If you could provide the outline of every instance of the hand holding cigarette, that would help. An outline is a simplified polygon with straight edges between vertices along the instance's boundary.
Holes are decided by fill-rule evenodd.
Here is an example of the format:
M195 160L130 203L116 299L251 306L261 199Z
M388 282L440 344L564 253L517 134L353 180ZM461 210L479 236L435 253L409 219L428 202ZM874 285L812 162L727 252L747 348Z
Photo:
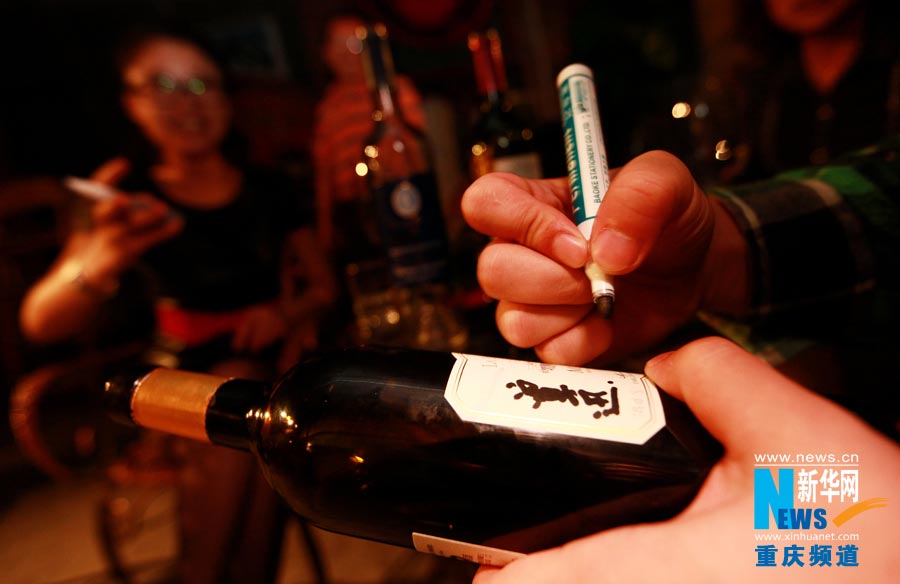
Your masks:
M103 165L89 178L69 176L62 183L73 192L96 203L91 210L92 228L82 238L81 263L94 274L102 274L109 280L117 279L119 274L130 266L148 249L176 235L183 227L184 222L181 216L162 200L147 193L128 193L115 187L130 172L130 164L125 158L116 158Z

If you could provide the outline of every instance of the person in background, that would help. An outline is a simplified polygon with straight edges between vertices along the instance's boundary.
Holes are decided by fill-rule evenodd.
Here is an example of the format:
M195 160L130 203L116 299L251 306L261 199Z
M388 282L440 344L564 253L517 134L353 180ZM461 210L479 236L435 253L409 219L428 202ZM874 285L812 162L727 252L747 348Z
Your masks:
M338 15L327 22L322 55L333 77L317 105L312 147L319 235L322 246L334 254L339 265L345 248L352 244L350 231L356 228L350 222L356 217L358 201L365 196L367 187L364 178L357 175L356 165L363 160L362 151L365 140L374 128L372 114L374 106L363 70L361 53L363 48L356 32L367 24L356 16ZM425 114L421 104L421 97L410 79L399 74L395 79L397 96L406 120L419 130L425 128Z
M86 329L118 290L120 279L130 270L141 270L154 295L157 337L147 359L156 364L241 377L268 379L306 349L316 348L318 315L331 305L334 294L333 274L314 236L312 212L301 205L302 195L289 181L277 175L241 165L226 152L233 114L223 69L207 48L189 34L152 30L129 34L117 54L123 110L147 143L148 159L117 157L102 165L90 179L114 189L112 197L92 204L86 224L73 231L57 260L27 294L20 311L23 334L33 342L51 344ZM188 444L180 490L183 539L181 577L184 582L266 582L274 578L285 514L248 454L222 451L198 444ZM284 269L287 257L304 272L302 281ZM278 353L286 347L294 350L290 355Z
M695 168L705 184L728 184L766 178L776 173L803 166L825 164L845 152L882 140L900 131L900 56L896 36L896 19L886 14L887 4L865 0L824 0L813 2L795 0L736 2L735 32L720 46L711 47L696 102L708 107L708 115L690 117L700 157Z
M896 36L884 4L868 0L774 1L761 2L737 0L715 6L732 14L731 34L718 33L720 41L709 41L705 65L689 118L670 121L682 129L691 128L690 148L680 144L659 144L681 156L703 188L728 187L766 179L792 169L827 164L837 169L842 154L894 136L900 129L900 58ZM806 318L806 326L782 326L787 320L747 321L709 312L700 314L705 326L732 338L807 385L834 394L851 379L864 388L874 383L880 362L891 354L893 348L885 349L876 339L884 337L857 330L843 337L818 331L824 321ZM796 377L815 370L817 380ZM773 207L786 199L780 195L767 205ZM757 196L761 203L765 196L761 191ZM823 250L820 257L826 257L831 251Z
M885 388L899 353L897 339L900 259L900 136L840 159L836 166L803 169L762 182L704 193L681 160L661 151L644 154L615 172L588 243L573 226L567 179L528 180L506 174L487 175L474 183L464 195L462 206L465 219L476 229L495 238L479 259L478 274L486 293L498 299L497 324L506 339L517 346L534 348L543 361L565 364L616 364L628 355L665 346L665 340L702 310L749 320L768 320L826 335L863 337L884 351L873 385L867 387L851 377L844 380L849 394L866 394L877 407L867 413L874 428L843 408L772 370L767 364L724 339L704 338L646 362L645 371L659 386L685 401L726 450L689 509L670 521L611 530L518 560L500 570L483 568L475 578L476 584L571 582L756 581L776 574L754 566L752 549L736 545L749 537L747 517L752 515L754 454L778 452L856 452L865 462L868 498L890 493L900 475L900 453L896 441L900 408L895 390ZM899 511L878 509L860 517L855 528L865 535L867 562L856 572L871 582L892 582L900 565L891 543ZM616 311L610 321L597 316L582 267L589 256L606 272L616 276ZM847 575L837 570L790 572L791 581L844 581Z
M23 303L20 322L29 340L51 342L66 338L88 325L107 297L114 295L124 272L137 266L149 274L156 300L156 316L162 348L172 348L180 367L211 369L226 361L229 367L242 367L255 376L270 373L262 366L288 331L316 326L316 315L333 302L333 276L315 240L313 214L292 182L276 173L247 167L229 157L226 142L231 139L232 110L221 66L195 40L153 32L136 34L122 45L118 53L123 108L148 145L148 159L117 157L97 168L91 179L117 189L119 195L92 205L90 226L74 231L55 265L32 289ZM308 272L302 282L285 274L281 267L288 256Z

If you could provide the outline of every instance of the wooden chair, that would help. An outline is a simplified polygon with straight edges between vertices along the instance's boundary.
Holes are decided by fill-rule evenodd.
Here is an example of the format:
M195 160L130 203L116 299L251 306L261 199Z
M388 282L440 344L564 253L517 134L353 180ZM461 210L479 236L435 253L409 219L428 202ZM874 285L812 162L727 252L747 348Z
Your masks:
M46 271L60 250L70 224L72 195L55 178L39 177L0 184L0 380L0 387L9 388L8 413L11 435L23 459L55 481L63 482L85 477L101 478L103 490L96 507L96 534L107 563L108 574L123 584L173 579L179 551L176 491L180 463L168 437L119 425L108 418L102 406L104 382L120 367L138 362L149 344L149 327L132 324L144 320L136 314L145 309L152 315L144 297L126 297L133 287L125 282L108 321L126 323L124 330L92 330L72 342L44 348L29 346L21 335L18 322L18 307L28 287ZM326 582L321 560L306 524L301 522L305 551L310 555L319 582ZM154 539L155 555L145 553L147 539Z
M0 183L0 342L0 379L6 392L10 433L23 460L57 482L100 476L105 489L97 507L97 532L108 562L110 573L123 583L134 581L137 571L126 554L129 541L148 529L147 502L173 484L175 471L164 456L150 453L139 432L110 421L101 407L104 382L117 367L137 361L147 345L149 327L131 326L131 322L153 322L135 314L145 308L142 298L117 299L113 317L106 320L127 323L116 331L98 327L74 340L49 347L30 346L21 335L18 320L19 305L29 286L45 272L60 250L71 223L72 196L55 177L35 177ZM154 514L167 521L174 516L174 509L152 509ZM173 557L157 563L174 565ZM151 458L160 464L147 464Z

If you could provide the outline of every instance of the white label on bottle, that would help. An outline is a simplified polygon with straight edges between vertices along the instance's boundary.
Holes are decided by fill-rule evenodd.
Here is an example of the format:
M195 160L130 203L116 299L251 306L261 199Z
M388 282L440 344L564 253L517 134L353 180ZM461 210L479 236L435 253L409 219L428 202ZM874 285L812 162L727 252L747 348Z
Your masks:
M542 178L541 163L540 156L536 153L527 153L522 154L498 157L493 160L492 170L495 172L507 172L512 173L524 178L530 178L537 179Z
M599 370L454 353L456 360L445 390L445 397L461 419L472 422L497 425L526 431L562 434L642 445L666 425L658 388L641 374Z
M420 552L446 557L461 559L484 565L502 567L514 560L524 556L525 554L482 545L474 544L417 533L412 534L414 548Z

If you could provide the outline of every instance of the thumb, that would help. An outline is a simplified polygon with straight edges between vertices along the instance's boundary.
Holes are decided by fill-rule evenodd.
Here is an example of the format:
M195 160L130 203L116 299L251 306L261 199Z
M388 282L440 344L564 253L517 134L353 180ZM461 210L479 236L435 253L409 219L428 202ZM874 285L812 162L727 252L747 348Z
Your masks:
M688 223L685 227L704 222L705 198L686 166L675 157L664 152L656 151L639 156L616 172L596 216L591 237L591 251L594 261L602 270L611 274L619 274L631 272L640 265L654 247L661 235L673 225ZM687 242L698 234L687 228L682 236Z
M92 173L90 178L95 181L114 187L131 171L131 163L126 157L117 157L110 160L105 163Z
M841 432L823 436L821 428L843 429L845 439L850 434L874 434L874 430L835 403L793 382L760 359L723 338L711 337L692 342L674 352L661 355L649 361L645 369L648 376L665 391L684 401L700 421L726 448L730 455L749 456L756 452L788 445L800 452L807 447L811 452L827 447L835 434L840 441Z

